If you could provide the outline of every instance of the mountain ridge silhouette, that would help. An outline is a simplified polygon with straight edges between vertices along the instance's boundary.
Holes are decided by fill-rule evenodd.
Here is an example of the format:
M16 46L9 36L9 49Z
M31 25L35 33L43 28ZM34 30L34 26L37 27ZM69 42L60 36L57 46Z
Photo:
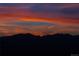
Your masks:
M33 35L29 33L25 33L27 34L18 34L10 36L8 36L0 37L0 43L1 49L0 50L1 54L0 55L5 56L67 56L72 55L70 54L74 52L72 51L78 51L73 53L78 53L79 55L79 35L71 35L67 33L68 34L63 34L59 33L52 35L38 36Z

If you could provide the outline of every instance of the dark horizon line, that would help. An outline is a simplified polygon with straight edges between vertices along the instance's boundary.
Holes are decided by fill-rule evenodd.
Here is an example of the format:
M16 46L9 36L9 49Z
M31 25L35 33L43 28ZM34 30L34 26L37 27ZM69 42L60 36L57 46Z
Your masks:
M60 33L50 34L39 36L41 35L36 35L29 33L20 33L11 35L0 36L1 37L12 36L22 35L26 35L37 36L41 37L48 36L60 35L64 35L65 37L65 35L70 36L79 36L79 34L77 35L73 35L69 33Z

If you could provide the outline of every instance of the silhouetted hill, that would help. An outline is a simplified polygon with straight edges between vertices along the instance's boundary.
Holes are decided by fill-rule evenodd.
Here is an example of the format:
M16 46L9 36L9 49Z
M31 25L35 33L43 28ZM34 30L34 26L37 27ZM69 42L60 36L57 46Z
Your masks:
M78 54L79 52L79 35L75 35L65 34L59 34L59 33L52 35L46 35L41 37L39 36L35 36L31 34L27 33L28 34L18 34L11 36L0 37L0 42L1 50L0 51L2 56L8 56L6 55L11 56L9 55L16 56L34 56L32 55L37 56L37 55L40 56L47 56L45 55L49 56L47 55L52 56L65 56L69 55L75 51L77 51Z

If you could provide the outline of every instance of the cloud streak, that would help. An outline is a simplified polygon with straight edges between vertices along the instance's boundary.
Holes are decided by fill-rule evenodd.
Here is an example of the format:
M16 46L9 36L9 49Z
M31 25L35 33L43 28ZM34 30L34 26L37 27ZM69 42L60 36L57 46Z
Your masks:
M62 4L46 3L41 4L41 3L36 4L34 3L18 3L20 4L14 3L9 3L11 4L5 3L1 3L0 6L0 33L3 35L15 34L20 33L31 33L35 35L44 35L58 33L69 33L75 35L75 34L79 34L79 4L65 4L67 3Z

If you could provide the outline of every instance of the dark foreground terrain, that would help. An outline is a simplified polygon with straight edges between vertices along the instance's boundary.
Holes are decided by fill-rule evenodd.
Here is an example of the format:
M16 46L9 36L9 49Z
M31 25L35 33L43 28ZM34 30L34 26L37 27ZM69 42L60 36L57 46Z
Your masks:
M79 54L79 35L74 35L74 36L67 34L61 34L47 35L42 37L38 36L35 36L31 34L19 34L11 36L0 37L0 55L3 56L70 56L72 54Z

